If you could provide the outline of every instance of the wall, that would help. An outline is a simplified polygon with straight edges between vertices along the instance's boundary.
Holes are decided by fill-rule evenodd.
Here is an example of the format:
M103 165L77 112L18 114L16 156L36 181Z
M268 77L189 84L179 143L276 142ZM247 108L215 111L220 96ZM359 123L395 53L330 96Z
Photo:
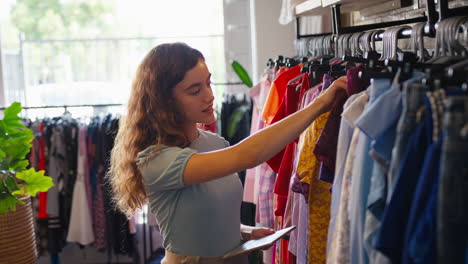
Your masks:
M234 60L238 61L246 70L250 75L252 72L252 60L251 37L250 1L251 0L223 0L224 10L224 35L225 39L224 43L226 64L227 80L229 82L238 82L239 79L232 69L230 63Z
M257 81L264 68L268 58L276 59L278 55L289 56L295 55L294 46L294 41L296 37L295 30L295 26L294 22L284 26L279 24L278 20L279 18L282 0L250 0L252 39L252 57L253 71L251 75L255 83Z

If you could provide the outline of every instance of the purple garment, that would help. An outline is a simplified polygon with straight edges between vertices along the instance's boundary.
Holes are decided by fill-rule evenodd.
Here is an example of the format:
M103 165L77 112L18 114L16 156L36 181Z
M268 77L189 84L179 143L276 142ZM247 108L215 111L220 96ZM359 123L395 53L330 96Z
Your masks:
M329 74L324 74L322 83L323 89L323 90L327 89L333 82L334 80L333 76L332 78Z
M347 80L346 95L339 96L334 103L330 114L326 124L317 142L314 150L314 154L321 164L320 166L319 179L329 183L333 183L335 168L339 129L341 120L341 114L343 111L343 106L348 98L350 96L360 92L369 86L368 81L364 81L358 77L358 73L365 67L361 65L356 67L352 68L347 71ZM324 88L326 83L330 85L332 82L332 78L328 76L324 75Z
M307 204L308 198L309 188L309 184L304 182L301 182L297 175L294 175L292 180L293 182L291 186L291 190L294 192L303 194L304 197Z

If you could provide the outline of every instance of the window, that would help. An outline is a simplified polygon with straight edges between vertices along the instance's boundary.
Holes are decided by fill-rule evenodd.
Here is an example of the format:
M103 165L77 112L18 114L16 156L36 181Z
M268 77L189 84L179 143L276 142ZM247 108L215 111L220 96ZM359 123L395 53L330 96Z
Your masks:
M160 43L182 41L200 50L205 56L215 82L224 82L226 73L226 64L224 54L223 0L205 0L202 5L197 1L173 0L169 1L155 0L98 0L94 1L74 0L37 1L33 0L1 0L0 5L0 29L2 45L4 90L5 104L9 105L16 100L27 106L123 104L127 101L134 72L145 54L153 47ZM81 113L93 110L85 108L75 110ZM218 89L216 98L221 98L222 91ZM42 115L52 112L41 109Z

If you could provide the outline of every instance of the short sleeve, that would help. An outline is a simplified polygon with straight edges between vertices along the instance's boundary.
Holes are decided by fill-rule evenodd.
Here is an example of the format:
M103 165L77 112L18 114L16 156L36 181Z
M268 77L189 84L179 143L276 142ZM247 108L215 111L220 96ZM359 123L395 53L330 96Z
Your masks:
M187 162L191 156L197 152L197 151L191 148L167 147L163 147L160 152L153 154L148 154L144 151L138 155L137 164L142 174L144 185L154 191L161 191L177 189L185 186L183 180L183 173Z
M230 143L223 137L221 137L222 141L223 141L224 147L229 147L230 145Z

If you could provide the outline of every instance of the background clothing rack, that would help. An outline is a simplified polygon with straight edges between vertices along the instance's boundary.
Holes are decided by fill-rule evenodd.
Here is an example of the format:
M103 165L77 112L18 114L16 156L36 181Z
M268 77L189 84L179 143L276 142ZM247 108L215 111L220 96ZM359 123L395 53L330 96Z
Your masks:
M102 107L117 106L121 106L124 104L83 104L79 105L67 105L41 106L25 106L21 108L26 109L37 109L56 108L63 108L68 109L66 108L85 107ZM0 107L0 110L4 110L7 108L5 107Z

